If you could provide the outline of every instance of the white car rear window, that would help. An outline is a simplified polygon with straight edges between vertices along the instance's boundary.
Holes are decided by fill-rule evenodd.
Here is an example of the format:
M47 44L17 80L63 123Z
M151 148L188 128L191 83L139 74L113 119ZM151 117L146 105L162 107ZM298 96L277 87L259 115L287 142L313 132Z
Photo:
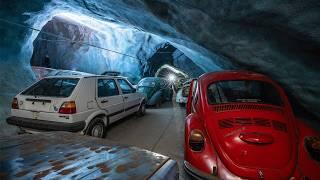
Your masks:
M69 97L78 83L79 79L75 78L46 78L48 79L43 79L21 93L23 95L41 96L52 97Z

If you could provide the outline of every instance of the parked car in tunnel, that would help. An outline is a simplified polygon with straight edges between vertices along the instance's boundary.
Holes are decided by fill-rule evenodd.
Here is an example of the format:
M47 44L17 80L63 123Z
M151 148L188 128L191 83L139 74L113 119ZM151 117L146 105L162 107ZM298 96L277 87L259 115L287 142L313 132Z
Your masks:
M18 126L27 131L63 131L80 132L91 136L102 137L106 136L106 127L112 123L124 117L133 113L140 115L144 115L146 102L143 94L136 91L125 77L98 76L86 75L84 76L66 76L46 77L20 93L15 97L12 103L11 117L7 118L7 123Z
M176 97L176 101L180 106L184 106L187 102L188 94L189 94L190 84L188 84L184 85L181 89L178 90Z
M179 78L176 80L175 81L173 85L176 92L177 91L183 87L184 82L188 80L187 78Z
M106 71L101 74L102 75L115 76L119 76L122 74L120 72L116 71Z
M158 77L149 77L141 79L137 86L137 91L145 94L147 101L146 105L147 104L149 106L154 106L160 107L161 103L165 101L170 101L172 98L173 93L171 87L170 88L171 84L166 79Z
M187 114L185 126L185 158L184 165L187 172L196 177L207 179L212 179L216 177L223 179L320 179L320 162L318 157L320 157L320 134L295 117L287 97L284 91L280 86L264 75L249 72L239 71L228 71L226 72L216 72L204 74L197 80L192 81L188 98L187 109Z

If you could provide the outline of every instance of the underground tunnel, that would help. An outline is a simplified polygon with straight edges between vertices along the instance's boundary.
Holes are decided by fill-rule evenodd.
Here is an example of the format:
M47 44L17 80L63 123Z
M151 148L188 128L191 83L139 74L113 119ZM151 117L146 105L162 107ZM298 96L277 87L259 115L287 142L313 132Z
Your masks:
M319 33L320 3L314 0L306 1L273 0L263 1L213 1L125 0L118 1L112 0L103 1L89 0L32 0L26 3L16 0L5 0L0 2L0 143L6 144L8 136L17 142L29 135L36 140L39 132L21 131L24 120L14 120L15 124L9 123L7 119L18 116L29 110L27 126L31 129L35 127L32 120L43 120L45 112L50 115L50 122L68 123L65 118L75 121L72 115L60 114L62 107L74 107L61 112L74 112L78 119L82 106L79 102L88 103L83 105L88 111L97 108L104 113L92 115L91 120L100 118L99 123L84 122L84 127L77 130L76 134L104 136L101 147L108 146L107 141L134 146L164 155L159 158L170 158L176 162L179 174L175 178L188 179L192 177L208 179L207 173L223 179L232 179L236 177L270 179L300 177L315 179L320 178L315 172L320 169L318 156L320 151L320 82L319 67L320 37ZM14 167L25 168L28 163L16 164L1 158L0 178L9 179L16 177L33 178L33 173L46 178L62 178L61 174L68 172L66 177L85 178L111 177L125 179L131 176L135 179L145 178L137 172L143 168L153 171L152 154L143 155L142 150L129 150L141 156L148 164L132 165L132 170L121 175L107 172L105 167L98 167L103 161L96 163L100 173L93 173L89 176L80 173L86 171L67 161L63 167L46 172L38 171L42 166L33 166L30 173L14 171ZM66 81L62 80L68 88L59 95L53 95L51 99L42 98L31 89L39 86L52 76L70 78ZM228 89L223 97L220 88L233 87L233 97L249 86L271 101L264 100L273 106L263 107L256 98L240 98L234 106L223 107L226 103L224 99L230 100ZM193 131L188 129L194 115L198 110L205 119L215 118L210 114L213 109L217 111L220 127L216 130L225 134L211 136L211 129L201 130L201 128L216 127L210 122L200 121L206 124ZM187 151L191 141L188 133L197 135L205 139L200 145L212 141L211 145L201 152L218 159L202 162L197 150ZM234 141L248 144L236 155L227 150L235 147L227 142L236 133L240 133ZM47 133L40 141L53 136L57 129L50 129L48 124L42 125L41 133ZM234 78L229 84L224 83L227 79L222 80L214 86L205 83L212 77L218 79L223 77L223 72L225 77ZM106 83L116 90L100 94L99 87ZM260 157L266 164L255 163L261 153L275 153L267 159ZM81 161L80 156L92 156L78 146L77 162ZM237 109L233 117L218 115L223 109L227 112ZM216 87L218 94L200 96L204 89L214 91ZM95 84L87 82L88 77L97 78L97 88L90 90ZM80 94L85 89L93 94L94 98L90 99L91 95L72 95L76 92ZM197 104L206 103L213 107L205 112L205 107L197 108ZM267 84L261 83L262 76L274 85L274 89ZM68 144L73 142L67 134L60 134ZM110 81L98 81L103 77L114 77L114 84ZM248 115L239 113L245 110L252 116L259 116L246 121ZM249 148L260 142L261 152ZM283 169L282 174L269 169L269 164L273 168ZM107 109L102 107L120 107L119 102L123 103L120 110ZM250 84L244 77L259 78ZM102 75L107 72L115 72L121 76ZM218 110L210 102L223 104ZM288 115L274 114L271 108L281 112ZM87 98L82 100L72 100L72 96ZM91 148L90 139L86 139L85 146ZM210 154L210 148L217 152L217 156ZM87 78L74 81L79 75ZM296 140L289 139L289 135L297 136ZM61 145L62 152L70 151ZM219 96L219 100L210 100L215 96ZM289 106L280 110L276 106ZM300 147L307 153L301 155ZM290 119L289 124L281 116ZM251 133L251 127L259 126ZM162 174L157 176L159 179L166 177ZM58 101L65 98L62 106ZM52 88L48 88L46 93L51 93ZM137 115L128 115L135 110ZM299 170L293 163L302 166ZM19 100L24 94L28 98ZM92 105L91 101L97 101L97 105ZM246 171L238 167L249 167ZM57 130L64 133L71 130ZM244 139L247 136L252 136L250 140ZM63 124L63 129L71 124ZM184 106L179 106L180 99ZM280 152L273 152L277 147ZM295 159L293 154L300 154ZM265 110L264 114L256 112ZM92 149L101 148L95 145ZM279 89L279 95L274 91ZM55 119L53 113L58 113ZM255 137L257 142L251 142ZM275 100L282 98L282 102ZM9 146L4 145L1 150ZM198 160L191 159L198 156ZM222 156L229 153L228 157Z

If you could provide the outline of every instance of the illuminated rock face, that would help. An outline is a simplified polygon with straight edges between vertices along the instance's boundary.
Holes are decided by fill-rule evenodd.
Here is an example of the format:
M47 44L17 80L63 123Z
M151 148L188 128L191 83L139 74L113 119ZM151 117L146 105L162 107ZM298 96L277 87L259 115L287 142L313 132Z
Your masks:
M81 17L75 16L68 14L63 14L56 16L51 20L47 22L33 43L34 48L31 60L31 65L36 66L46 66L45 61L45 57L49 57L50 61L50 67L57 69L68 69L75 70L97 74L100 74L106 71L120 71L123 75L127 75L131 79L136 82L141 78L141 63L145 61L154 54L158 47L165 40L147 33L142 33L133 29L119 26L111 23L107 24L99 24L93 21L86 23L81 22L78 18L86 18L85 16ZM126 55L119 54L118 52L125 54Z
M318 59L320 54L320 27L318 22L320 18L320 12L317 0L304 1L274 0L262 1L250 0L246 1L234 0L209 0L205 1L189 0L172 1L168 0L145 1L127 0L109 0L105 1L91 0L31 0L26 3L19 0L1 0L0 5L0 18L39 29L43 28L49 20L61 13L67 13L86 16L96 19L101 23L92 25L88 19L85 24L87 28L80 28L82 33L93 30L94 34L83 37L91 43L98 41L98 45L137 57L138 61L108 52L82 46L80 47L75 44L60 46L60 50L67 47L72 48L78 53L71 54L65 50L58 53L48 52L66 67L81 70L100 73L104 67L121 71L137 81L144 73L150 59L163 43L169 43L183 53L186 57L174 58L173 64L186 69L197 75L202 72L226 69L245 69L265 73L277 81L307 110L320 117L320 78L319 72L320 63ZM42 52L43 47L37 45L38 41L33 41L38 37L38 32L22 27L10 24L0 20L0 84L1 120L8 114L8 104L13 95L35 80L29 66L31 60L36 63L46 52ZM81 38L68 33L74 32L69 29L67 34L62 34L72 38ZM32 59L33 45L39 50ZM101 59L93 63L88 59ZM185 66L189 60L193 65ZM63 58L71 60L67 62L62 61ZM66 51L67 58L61 53ZM101 27L105 22L110 24ZM109 41L114 43L105 43Z
M47 23L42 29L40 34L38 35L33 44L34 48L31 60L31 65L36 66L49 66L50 68L61 69L68 69L77 70L95 73L100 73L107 68L107 61L102 61L103 57L101 52L95 48L81 44L80 42L86 42L88 43L97 42L99 39L94 35L98 33L96 31L76 22L71 19L59 17L55 17ZM50 63L46 65L44 60L46 56L50 59ZM53 34L61 35L65 38L56 37L50 35ZM84 56L80 58L76 56L81 53Z

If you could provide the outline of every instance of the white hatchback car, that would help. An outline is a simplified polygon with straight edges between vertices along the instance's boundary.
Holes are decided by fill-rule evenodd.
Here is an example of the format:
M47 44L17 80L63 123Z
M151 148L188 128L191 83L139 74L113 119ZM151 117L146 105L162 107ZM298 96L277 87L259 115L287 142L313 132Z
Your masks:
M16 96L12 103L11 117L7 118L7 123L18 126L27 131L61 131L80 132L84 134L103 138L106 134L106 127L112 123L128 115L135 113L141 115L145 115L145 97L142 93L138 93L124 77L100 76L94 76L69 76L47 77L39 81Z

